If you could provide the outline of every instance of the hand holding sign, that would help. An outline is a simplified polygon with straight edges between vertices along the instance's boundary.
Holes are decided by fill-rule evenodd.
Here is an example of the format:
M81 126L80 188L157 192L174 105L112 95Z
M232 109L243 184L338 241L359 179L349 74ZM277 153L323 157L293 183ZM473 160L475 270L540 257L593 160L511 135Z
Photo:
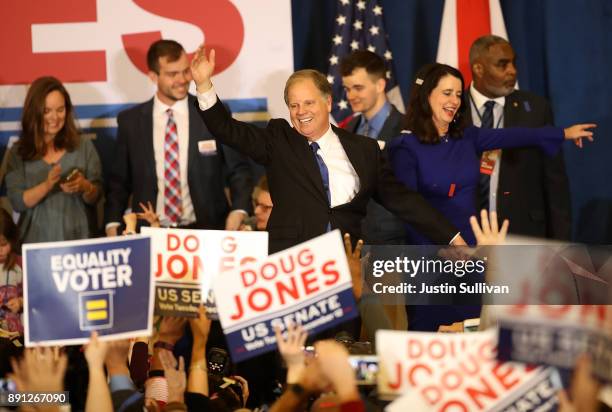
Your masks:
M210 332L211 324L211 320L207 318L206 312L206 308L201 304L198 310L198 318L190 318L189 322L194 340L194 345L199 344L203 344L205 347Z
M91 339L85 348L85 356L88 364L89 378L87 391L86 410L94 409L92 405L95 405L95 409L101 411L113 411L113 406L110 391L106 380L106 376L104 370L104 362L108 347L108 343L99 340L97 331L93 331L91 335Z
M85 347L85 357L88 364L89 370L102 370L104 363L108 347L108 343L99 340L97 331L93 331L91 335L91 339L89 343Z
M183 336L184 332L184 327L187 319L185 318L173 317L169 316L167 317L163 317L160 325L159 334L159 340L173 345Z
M105 361L105 363L109 376L118 375L128 375L129 377L130 372L127 365L129 351L131 346L129 340L125 339L124 340L120 340L108 342L108 346Z

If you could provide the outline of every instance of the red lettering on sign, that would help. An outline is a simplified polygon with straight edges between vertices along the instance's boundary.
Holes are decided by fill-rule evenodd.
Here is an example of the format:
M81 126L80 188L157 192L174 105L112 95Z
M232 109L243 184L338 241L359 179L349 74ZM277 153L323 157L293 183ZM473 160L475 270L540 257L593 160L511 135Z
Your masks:
M335 267L336 260L332 260L327 262L323 265L322 270L323 275L324 275L329 278L323 283L327 286L329 286L335 284L339 279L340 274L339 273L334 267Z
M29 1L4 1L0 3L1 14L5 16L2 22L2 34L0 38L0 49L5 57L10 56L10 65L5 61L0 78L0 85L13 84L26 84L43 75L52 75L64 82L81 82L106 81L106 66L105 51L51 52L33 53L32 25L37 24L69 23L78 22L93 22L97 21L96 0L57 0L52 2L43 0L31 0ZM61 48L63 44L57 44L57 48Z
M491 387L490 383L483 377L480 377L479 380L482 384L482 388L470 387L466 388L466 392L471 399L480 409L484 409L484 404L482 403L481 398L497 399L498 395L495 390Z
M161 2L157 0L133 0L133 2L150 13L176 20L184 21L193 24L201 30L205 37L205 44L208 49L214 48L216 52L216 62L215 73L221 73L235 61L242 47L244 40L244 27L241 15L232 2L227 0L184 0L172 2ZM160 31L128 34L122 36L123 46L132 63L143 73L147 74L146 53L151 43L162 38Z

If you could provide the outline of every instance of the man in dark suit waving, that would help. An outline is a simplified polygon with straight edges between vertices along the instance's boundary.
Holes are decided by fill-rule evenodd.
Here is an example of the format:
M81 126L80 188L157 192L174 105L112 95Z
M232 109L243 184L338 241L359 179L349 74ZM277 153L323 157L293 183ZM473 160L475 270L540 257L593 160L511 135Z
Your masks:
M545 238L569 240L571 233L571 217L569 187L562 151L549 158L536 148L526 147L484 153L481 165L481 206L497 213L500 220L507 219L511 221L510 231L517 234ZM473 81L466 93L470 108L467 112L475 126L486 127L540 127L553 125L552 110L547 100L540 96L521 90L515 90L516 79L515 54L509 42L499 36L489 35L481 37L474 42L470 50L470 63Z
M192 79L189 60L182 46L173 40L159 40L152 44L147 55L150 79L157 85L157 92L152 99L120 113L118 117L118 132L114 166L111 172L106 208L106 233L115 236L130 196L132 196L132 208L136 210L150 202L159 216L162 226L192 228L237 230L250 207L250 196L253 185L248 160L231 149L220 144L208 130L200 118L194 105L196 98L187 92ZM229 182L232 203L231 210L224 192L226 177Z
M252 158L266 168L272 200L274 205L267 228L270 235L270 251L275 252L315 237L331 229L339 228L343 233L347 232L355 239L360 238L360 223L365 214L367 204L372 197L406 221L441 244L465 244L454 227L428 204L420 195L407 189L394 178L384 159L376 141L331 126L329 122L331 107L331 88L324 75L314 70L302 70L293 74L286 83L284 97L289 109L292 127L284 119L272 119L264 129L232 120L217 97L210 79L214 69L214 49L207 58L201 47L192 60L192 74L197 86L200 113L208 127L221 141Z
M354 113L358 113L346 124L345 129L351 132L369 137L377 141L382 151L391 139L401 134L402 115L393 104L388 101L385 90L386 86L386 68L384 60L378 55L366 50L356 50L341 60L340 70L347 99ZM372 199L367 206L367 214L362 223L362 235L366 244L405 244L406 238L403 222ZM385 150L382 155L387 155Z

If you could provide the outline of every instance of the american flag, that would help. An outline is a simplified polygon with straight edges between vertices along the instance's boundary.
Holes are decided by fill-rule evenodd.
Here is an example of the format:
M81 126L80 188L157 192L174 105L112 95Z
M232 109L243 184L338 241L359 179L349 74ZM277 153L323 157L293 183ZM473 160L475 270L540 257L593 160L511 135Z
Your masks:
M388 39L384 28L383 9L379 4L378 0L338 0L336 23L332 43L332 48L329 60L328 80L333 87L333 101L332 114L336 121L340 123L352 114L351 108L345 96L339 66L341 59L355 50L365 49L378 54L384 58L387 64L387 85L386 89L390 100L403 112L403 107L393 68L393 56L388 43Z

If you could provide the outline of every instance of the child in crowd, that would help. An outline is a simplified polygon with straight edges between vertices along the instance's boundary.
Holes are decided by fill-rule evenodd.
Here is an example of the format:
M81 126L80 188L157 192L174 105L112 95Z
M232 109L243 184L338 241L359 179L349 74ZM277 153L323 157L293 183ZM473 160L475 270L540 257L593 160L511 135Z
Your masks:
M11 338L23 334L22 313L23 306L21 260L17 253L18 237L17 228L8 212L0 207L0 335Z

